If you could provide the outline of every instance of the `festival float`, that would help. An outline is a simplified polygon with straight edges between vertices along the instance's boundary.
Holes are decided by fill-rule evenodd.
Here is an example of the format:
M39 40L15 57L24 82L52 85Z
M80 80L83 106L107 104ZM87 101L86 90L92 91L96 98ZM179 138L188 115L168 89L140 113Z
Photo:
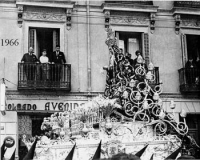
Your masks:
M176 157L179 152L188 155L192 154L187 146L193 146L198 147L194 140L188 134L188 128L186 124L185 118L187 114L183 109L180 115L183 121L177 121L173 113L167 113L160 97L162 90L162 83L156 80L156 73L155 68L152 63L146 64L142 56L138 56L134 65L129 57L120 52L120 50L116 42L116 38L110 29L107 34L106 45L108 45L110 57L109 66L103 68L107 73L105 90L104 95L100 95L91 99L91 100L80 107L70 111L61 112L57 112L48 117L44 118L41 129L47 133L33 143L27 141L24 135L23 140L29 149L35 151L33 160L63 160L67 159L80 160L91 160L97 158L109 158L116 154L121 153L134 154L144 160L163 160L169 158L176 159L171 157L172 153L177 152ZM185 136L189 141L190 145L184 145L183 140ZM169 107L173 110L176 106L172 100Z

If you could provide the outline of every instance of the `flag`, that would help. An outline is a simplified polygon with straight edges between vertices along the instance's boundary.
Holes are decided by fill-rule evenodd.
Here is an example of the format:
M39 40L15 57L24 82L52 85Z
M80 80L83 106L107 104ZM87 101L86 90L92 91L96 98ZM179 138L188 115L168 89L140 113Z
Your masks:
M147 145L135 154L136 156L141 157L148 145Z
M75 151L76 142L75 144L71 150L68 155L65 159L66 160L72 160L73 159L74 149Z
M15 160L15 153L16 149L15 149L10 159L11 160Z
M101 155L100 157L101 153L101 140L96 151L92 159L92 160L99 159L100 159Z
M36 137L35 141L26 155L23 159L24 160L28 160L33 159L36 146L37 142L38 139Z
M180 146L177 150L172 153L166 158L165 159L165 160L172 159L176 159L177 156L181 150L181 148Z

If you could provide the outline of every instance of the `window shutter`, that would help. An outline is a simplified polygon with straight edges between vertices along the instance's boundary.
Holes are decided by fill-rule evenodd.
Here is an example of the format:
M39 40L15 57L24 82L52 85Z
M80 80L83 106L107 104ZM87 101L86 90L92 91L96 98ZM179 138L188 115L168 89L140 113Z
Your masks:
M185 34L181 34L181 41L182 55L182 62L183 68L184 68L187 61L187 42L186 35Z
M58 46L59 44L59 34L57 30L53 30L53 50L55 50L57 44Z
M117 39L117 44L119 47L119 31L118 33L116 30L115 35Z
M37 36L36 29L30 29L29 32L29 47L33 47L34 49L35 54L38 55L38 47Z
M35 29L30 29L29 32L29 47L31 47L35 48L34 42L35 40Z
M142 48L143 55L145 59L145 63L148 65L150 61L150 46L149 37L148 33L142 33L142 45L143 43Z

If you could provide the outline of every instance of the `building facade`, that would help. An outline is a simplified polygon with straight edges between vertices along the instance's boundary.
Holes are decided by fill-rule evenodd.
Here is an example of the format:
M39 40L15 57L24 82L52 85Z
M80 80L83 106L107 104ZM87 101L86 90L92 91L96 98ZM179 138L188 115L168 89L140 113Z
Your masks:
M15 145L6 152L8 158L16 147L16 156L23 155L23 145L20 140L25 134L27 139L42 133L40 127L44 117L49 116L52 112L70 110L79 106L89 100L96 95L104 93L105 86L106 72L102 69L109 64L109 51L105 41L107 37L108 28L111 28L117 38L117 43L124 53L129 52L134 60L136 50L140 50L147 64L151 62L158 68L157 77L158 83L163 83L163 90L162 94L163 104L167 111L175 113L177 120L179 120L179 114L183 109L189 114L186 118L189 127L189 131L194 137L199 145L200 141L200 120L199 116L200 112L199 85L199 70L197 62L192 70L187 70L185 67L186 62L192 57L195 62L199 60L200 27L199 16L200 3L189 1L107 1L87 1L77 0L62 1L52 0L47 2L36 0L32 1L14 0L0 1L0 66L1 64L0 76L5 82L7 87L6 92L6 108L5 115L1 115L1 144L6 136L12 136L15 140ZM37 64L27 64L21 63L22 56L28 52L29 47L33 47L35 56L39 58L42 54L43 49L46 49L48 58L52 56L52 52L56 49L56 45L59 45L61 50L64 54L67 64L55 65L55 69L52 64L45 65ZM176 105L173 111L169 106L172 99ZM54 79L58 72L59 80ZM187 72L192 80L188 81ZM31 72L30 78L26 71Z

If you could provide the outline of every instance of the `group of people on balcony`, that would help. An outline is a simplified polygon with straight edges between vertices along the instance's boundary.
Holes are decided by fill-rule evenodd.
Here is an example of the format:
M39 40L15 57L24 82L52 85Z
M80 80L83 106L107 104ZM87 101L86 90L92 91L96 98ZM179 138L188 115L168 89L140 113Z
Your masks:
M40 79L44 80L48 80L59 81L61 77L61 72L62 68L61 64L66 64L66 61L64 53L60 51L60 46L58 45L56 45L56 49L48 58L46 49L43 49L42 54L39 59L33 53L33 47L31 47L29 48L29 52L24 54L21 60L22 63L25 63L24 68L25 73L27 78L27 80L35 80L35 76L37 76L37 80L41 80ZM34 65L34 63L40 63L39 68ZM52 64L50 68L49 64ZM50 77L50 71L52 75Z
M197 55L197 59L195 61L192 56L189 56L188 60L185 65L185 71L186 79L186 83L190 85L193 84L199 85L200 71L200 60L198 56Z
M134 59L131 58L131 54L127 52L124 53L122 48L117 49L113 47L109 47L110 58L109 63L109 67L105 66L104 69L107 70L107 84L113 84L117 83L118 79L122 79L124 78L128 80L128 81L132 78L135 73L135 69L139 66L144 67L144 69L147 69L144 58L143 59L141 51L138 50L135 52L136 58Z

